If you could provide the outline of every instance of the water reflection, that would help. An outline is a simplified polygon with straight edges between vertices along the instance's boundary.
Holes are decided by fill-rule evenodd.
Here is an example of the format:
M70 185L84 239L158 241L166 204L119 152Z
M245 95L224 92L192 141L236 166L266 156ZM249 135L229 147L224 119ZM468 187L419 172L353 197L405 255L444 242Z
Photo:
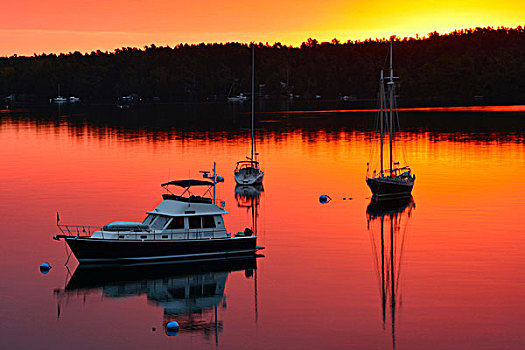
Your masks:
M67 128L72 135L88 135L92 137L103 139L115 137L121 140L157 142L177 139L228 140L246 137L246 132L240 128L247 128L249 124L249 113L226 104L140 105L129 110L118 109L114 106L80 105L69 105L35 106L27 109L5 110L0 115L0 126L26 123L40 129ZM424 112L417 110L404 113L400 121L404 131L403 137L417 138L424 134L434 142L445 140L451 140L463 142L523 140L525 133L522 110L502 112L497 109L489 109L479 113L459 111ZM257 140L258 143L270 139L278 141L285 139L293 132L300 132L306 141L313 142L323 139L335 140L346 139L355 131L366 132L374 130L374 111L359 110L355 112L330 110L325 113L294 110L275 113L262 112L257 118L262 124Z
M396 318L396 312L401 305L400 277L402 258L406 240L406 234L407 224L415 207L415 203L412 197L409 198L391 201L380 202L372 200L368 206L366 212L368 229L372 246L379 285L381 300L383 330L386 330L387 323L390 323L390 328L392 340L392 348L396 349L396 332L395 328Z
M263 184L254 186L242 185L237 185L235 189L235 198L237 202L237 206L240 208L244 208L251 213L252 231L257 234L257 221L259 214L258 212L260 204L260 198L261 194L264 190Z
M136 296L146 295L148 303L163 309L163 322L164 326L171 321L177 321L180 327L179 333L201 334L207 339L214 338L217 344L219 334L223 329L223 322L220 311L227 308L225 289L228 276L231 272L244 270L245 278L253 278L257 266L255 257L244 257L235 259L173 264L120 265L116 266L103 265L99 266L79 265L63 289L55 289L58 305L58 318L60 318L61 305L73 298L82 298L85 302L86 296L94 294L110 298L125 298Z

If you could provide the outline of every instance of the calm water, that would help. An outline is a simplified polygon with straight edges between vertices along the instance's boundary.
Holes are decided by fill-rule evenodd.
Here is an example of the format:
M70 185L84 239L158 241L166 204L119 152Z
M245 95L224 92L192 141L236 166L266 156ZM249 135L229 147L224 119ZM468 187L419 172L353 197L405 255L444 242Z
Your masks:
M234 192L233 165L249 153L249 115L223 106L148 107L126 111L103 107L3 111L0 115L0 213L3 220L1 254L3 276L0 291L0 349L138 349L161 348L196 349L301 349L312 348L335 349L517 349L525 347L525 230L521 219L525 210L525 112L475 112L405 112L401 118L405 155L417 177L413 203L406 203L385 213L370 207L369 191L364 181L367 161L377 137L372 131L374 113L277 113L260 115L258 146L265 176L263 193L253 199ZM156 266L113 269L78 269L74 257L65 268L66 251L62 242L53 241L57 209L62 223L98 225L118 220L138 221L162 199L160 183L177 178L198 177L198 170L209 170L214 160L226 181L218 187L218 196L226 201L226 227L234 233L252 225L252 214L257 222L259 245L265 246L264 257L227 263ZM177 336L167 336L163 324L175 319L183 326ZM37 267L46 260L54 267L46 276ZM320 194L328 194L333 200L323 206L318 200Z

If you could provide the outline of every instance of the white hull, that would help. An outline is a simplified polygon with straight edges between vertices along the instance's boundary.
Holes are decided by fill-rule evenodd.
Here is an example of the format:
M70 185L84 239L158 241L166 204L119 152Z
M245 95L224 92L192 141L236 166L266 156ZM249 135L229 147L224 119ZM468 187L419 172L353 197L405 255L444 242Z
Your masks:
M66 103L67 101L67 99L63 97L59 97L61 96L54 98L53 97L53 102L56 103Z
M257 185L262 184L264 175L264 172L260 171L259 171L255 173L249 173L245 171L243 171L247 169L242 169L241 171L237 172L234 173L235 180L237 184L242 185Z

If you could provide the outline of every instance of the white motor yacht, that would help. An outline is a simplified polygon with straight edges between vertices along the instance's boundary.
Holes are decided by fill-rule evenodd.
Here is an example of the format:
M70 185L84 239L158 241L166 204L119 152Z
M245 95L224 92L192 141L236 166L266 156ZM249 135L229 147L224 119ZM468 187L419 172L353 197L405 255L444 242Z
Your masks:
M81 263L134 262L164 260L186 260L220 258L250 254L263 247L256 247L256 237L249 228L234 235L226 231L223 216L228 212L216 204L215 187L218 182L223 182L223 178L215 174L215 163L213 174L207 171L203 172L204 180L175 180L160 185L168 191L163 196L163 201L153 210L148 212L143 222L133 222L119 221L108 224L97 230L93 226L73 225L60 225L57 218L57 225L62 233L52 238L57 240L64 239L77 259ZM204 195L196 195L192 192L194 188L205 188ZM169 191L173 187L181 189L182 193L178 195Z

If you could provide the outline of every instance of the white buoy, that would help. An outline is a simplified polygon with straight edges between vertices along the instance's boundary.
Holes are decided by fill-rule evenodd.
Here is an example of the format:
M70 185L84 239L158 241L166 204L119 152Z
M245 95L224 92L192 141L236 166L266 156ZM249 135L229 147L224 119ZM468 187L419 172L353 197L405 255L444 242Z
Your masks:
M168 336L173 336L177 335L179 330L179 326L178 322L174 321L171 321L166 324L166 331Z

